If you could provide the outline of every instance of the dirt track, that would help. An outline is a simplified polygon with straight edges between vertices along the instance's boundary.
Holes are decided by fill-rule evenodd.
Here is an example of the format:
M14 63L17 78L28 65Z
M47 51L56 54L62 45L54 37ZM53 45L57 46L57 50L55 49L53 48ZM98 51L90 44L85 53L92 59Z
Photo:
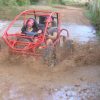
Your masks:
M0 53L0 100L99 100L100 96L100 54L97 53L96 50L99 51L100 49L98 44L90 45L87 44L82 47L79 47L79 49L76 49L73 55L63 60L63 61L53 68L51 68L44 64L43 65L41 61L36 61L40 59L36 59L32 57L31 57L9 56L6 49L3 49ZM74 8L68 7L65 9L61 9L59 10L63 12L61 16L68 16L62 20L71 23L83 24L88 25L90 24L83 14L84 10L83 10L79 8Z
M90 21L86 18L84 12L85 14L85 10L82 8L78 8L72 7L66 6L68 7L61 8L61 6L59 12L61 12L61 15L63 19L61 19L65 22L66 21L68 23L73 23L79 24L83 25L81 24L86 25L90 25ZM60 7L55 7L58 8Z

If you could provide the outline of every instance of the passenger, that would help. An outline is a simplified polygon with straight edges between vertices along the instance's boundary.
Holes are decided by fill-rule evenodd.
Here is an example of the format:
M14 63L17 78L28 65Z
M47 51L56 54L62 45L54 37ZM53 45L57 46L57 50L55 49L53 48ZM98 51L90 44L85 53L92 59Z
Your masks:
M46 43L47 45L54 44L52 43L56 40L58 32L57 34L57 27L53 27L53 19L50 17L48 17L45 21L46 24L48 21L47 32L47 39Z
M36 22L33 18L29 18L26 23L27 24L23 26L22 29L21 29L23 34L30 36L39 36L37 35L43 31L41 29L40 31Z

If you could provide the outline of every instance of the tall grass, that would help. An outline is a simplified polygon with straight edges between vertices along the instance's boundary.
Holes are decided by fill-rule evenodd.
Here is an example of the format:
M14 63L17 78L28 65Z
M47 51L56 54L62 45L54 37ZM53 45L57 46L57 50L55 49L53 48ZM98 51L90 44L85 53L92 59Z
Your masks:
M91 14L89 14L93 24L97 27L95 28L100 31L100 0L91 0L91 2L89 4L89 13Z

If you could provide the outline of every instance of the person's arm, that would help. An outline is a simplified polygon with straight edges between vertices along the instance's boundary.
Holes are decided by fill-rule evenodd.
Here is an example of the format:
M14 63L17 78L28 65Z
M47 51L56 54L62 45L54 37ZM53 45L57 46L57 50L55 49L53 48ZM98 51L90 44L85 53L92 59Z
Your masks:
M57 32L54 32L53 35L48 35L49 40L50 39L54 39L53 40L57 38Z

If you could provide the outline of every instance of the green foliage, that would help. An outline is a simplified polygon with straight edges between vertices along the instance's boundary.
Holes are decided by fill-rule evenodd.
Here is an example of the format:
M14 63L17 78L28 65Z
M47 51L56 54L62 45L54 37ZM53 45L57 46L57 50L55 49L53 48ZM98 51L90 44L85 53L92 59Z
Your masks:
M100 0L94 0L90 2L89 5L89 10L88 14L90 19L91 19L93 24L95 25L96 29L100 31ZM98 33L100 33L99 31Z
M96 33L98 34L96 35L100 37L100 31L98 29ZM99 39L100 39L100 38L99 37Z
M100 16L100 0L94 0L90 2L89 10L96 16Z
M8 6L12 6L19 5L20 6L32 4L37 4L37 3L42 5L43 4L49 4L47 5L56 4L63 4L63 5L75 3L80 1L78 0L0 0L0 7L1 5Z
M20 6L25 5L29 5L30 4L30 0L0 0L0 6L15 6L19 5Z
M65 5L70 4L77 3L79 1L75 0L62 0L62 3L67 4Z
M39 1L40 0L30 0L30 2L32 5L36 5Z
M28 5L30 4L30 0L18 0L16 1L19 6Z
M0 6L4 5L3 4L3 0L0 0Z
M30 0L30 2L39 2L39 0Z
M0 0L0 5L3 6L16 6L17 5L16 0Z

